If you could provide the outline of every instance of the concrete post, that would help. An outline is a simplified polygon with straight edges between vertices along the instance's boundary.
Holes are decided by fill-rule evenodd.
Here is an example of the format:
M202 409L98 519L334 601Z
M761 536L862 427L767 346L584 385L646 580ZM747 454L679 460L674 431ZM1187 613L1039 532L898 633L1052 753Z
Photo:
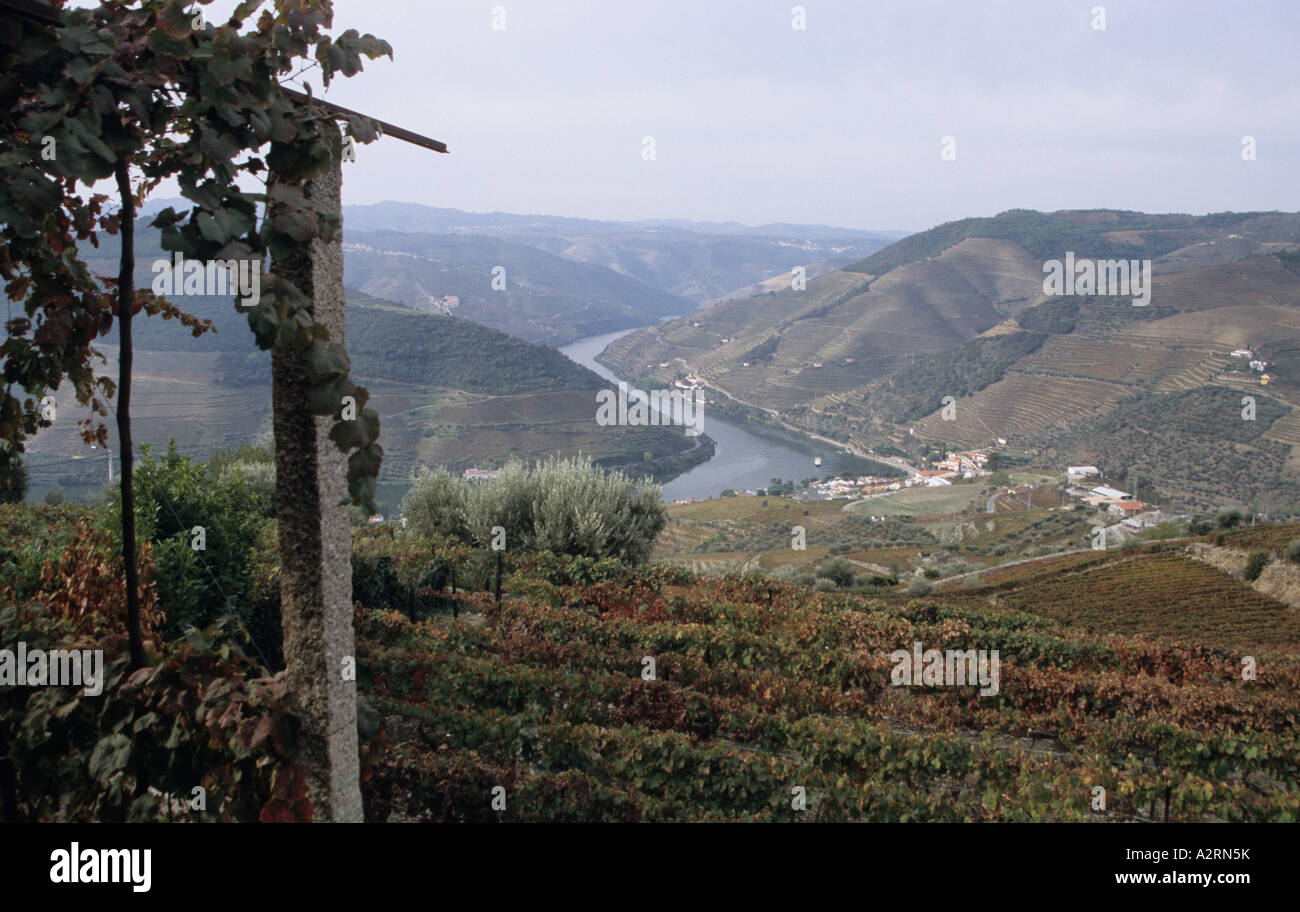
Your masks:
M334 418L312 415L308 403L308 380L301 355L275 348L272 358L272 381L284 652L290 696L301 721L300 747L316 821L362 822L360 791L355 672L345 675L344 668L355 664L350 552L350 525L346 507L337 505L347 497L346 457L327 437ZM316 240L271 265L274 272L290 279L311 298L315 320L327 326L332 340L343 342L345 323L341 237L328 242ZM336 130L328 130L333 152L333 167L303 186L304 195L338 210L341 204L341 141Z

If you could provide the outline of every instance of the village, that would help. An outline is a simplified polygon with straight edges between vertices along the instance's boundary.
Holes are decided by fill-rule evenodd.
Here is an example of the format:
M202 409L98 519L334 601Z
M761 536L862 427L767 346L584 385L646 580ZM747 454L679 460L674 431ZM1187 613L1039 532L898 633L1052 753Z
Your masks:
M805 502L846 501L846 507L861 501L915 488L940 488L991 477L996 473L989 467L993 456L993 448L952 452L905 477L891 477L871 475L828 477L822 480L809 479L794 486L784 486L793 500ZM1062 479L1060 508L1065 507L1068 500L1103 512L1113 522L1108 528L1108 536L1137 535L1168 521L1186 519L1184 515L1163 512L1138 498L1136 494L1104 483L1102 470L1093 465L1066 466ZM994 502L1003 494L1025 494L1039 488L1040 482L992 489L986 512L994 512ZM776 492L770 489L745 490L727 491L724 496L768 496ZM695 503L695 498L687 498L674 503Z

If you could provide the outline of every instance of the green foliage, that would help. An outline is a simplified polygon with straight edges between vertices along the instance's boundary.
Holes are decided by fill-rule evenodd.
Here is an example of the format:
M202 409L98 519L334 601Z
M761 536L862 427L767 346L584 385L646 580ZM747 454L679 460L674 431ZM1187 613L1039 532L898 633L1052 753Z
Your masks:
M354 362L365 365L366 376L411 383L443 386L481 394L504 395L521 392L596 389L606 385L597 374L577 364L554 348L529 343L471 321L455 317L402 311L387 307L352 307L348 327L347 348Z
M1268 438L1269 428L1290 409L1275 397L1255 391L1257 420L1242 421L1242 391L1217 387L1204 387L1171 393L1145 393L1119 403L1109 415L1073 427L1056 442L1065 462L1089 462L1105 466L1121 466L1140 480L1140 493L1146 500L1157 496L1143 479L1158 480L1164 505L1207 511L1222 506L1244 509L1253 503L1268 504L1271 512L1284 514L1300 503L1300 486L1284 470L1290 446Z
M775 334L747 350L739 359L742 362L758 363L771 361L780 343L780 334Z
M270 522L265 494L245 485L243 471L230 467L215 478L211 468L178 453L172 440L165 455L158 456L145 444L135 468L135 486L137 533L143 539L154 543L160 605L166 614L168 635L178 636L191 626L205 628L225 614L234 613L245 623L251 621L249 597L252 585L253 548L262 527ZM121 507L115 498L109 525L117 530ZM195 527L202 527L205 550L194 550Z
M403 502L403 514L414 535L451 535L486 549L494 542L496 526L504 528L506 549L589 556L594 558L615 557L637 563L647 558L667 520L658 485L637 482L619 472L604 472L584 458L563 459L556 457L530 468L514 460L506 465L497 479L475 482L458 479L443 470L421 474Z
M1300 248L1278 252L1276 255L1281 262L1290 270L1300 276Z
M932 586L925 578L918 576L914 576L909 581L907 587L908 594L915 596L928 594L931 590Z
M943 396L964 397L979 391L1003 378L1008 367L1039 348L1048 337L1043 332L1019 332L971 339L943 351L913 356L908 364L868 388L866 408L896 423L916 420L939 409Z
M442 593L450 584L454 571L458 589L487 588L481 571L474 568L469 547L437 534L431 537L400 536L392 526L354 528L352 542L352 578L353 600L368 608L400 611L409 618L416 619L451 610L453 602Z
M1296 539L1287 544L1285 551L1285 559L1291 563L1300 563L1300 539Z
M80 402L107 416L104 399L115 391L112 382L93 373L91 344L113 325L117 291L92 275L78 254L78 240L98 244L97 231L117 234L121 216L105 211L102 193L83 199L78 192L132 165L146 178L131 194L141 198L162 180L173 178L193 208L184 214L168 207L154 219L164 249L192 260L249 260L260 268L265 256L289 257L315 238L330 239L338 232L337 218L302 193L301 183L325 172L338 156L339 139L332 115L288 97L280 85L305 62L313 60L324 83L360 72L363 59L392 55L387 43L350 29L334 39L324 32L334 18L330 0L279 0L246 30L245 21L263 4L245 0L226 22L195 25L193 13L174 0L106 0L97 9L60 9L61 29L13 16L0 36L0 55L7 73L22 74L5 93L0 132L0 277L24 314L9 321L0 353L9 385L0 406L0 438L16 447L50 421L40 413L40 396L70 380ZM344 396L357 400L358 418L336 421L330 437L348 456L348 490L353 502L372 506L380 460L378 414L364 408L368 394L350 381L347 353L312 316L309 298L280 269L264 276L262 299L247 316L259 346L293 352L307 374L313 413L339 417ZM148 290L135 290L132 305L148 313L178 319L197 335L208 326ZM360 143L377 138L375 123L352 115L347 130ZM106 445L107 429L102 423L84 432ZM267 193L246 192L243 185L266 181ZM55 156L43 155L45 139L54 141ZM36 395L19 400L13 386ZM267 212L258 226L258 205Z
M827 579L833 582L840 588L848 588L854 584L856 573L856 567L845 559L837 557L820 565L816 571L816 576L820 579Z
M149 546L141 549L142 617L146 664L132 672L122 618L126 608L121 566L106 535L83 522L74 523L74 537L42 573L33 591L11 588L12 576L0 577L0 647L12 654L18 642L52 657L55 651L71 655L65 674L75 666L81 675L58 686L6 686L0 689L0 744L6 745L0 768L13 773L11 792L0 796L0 809L28 821L97 821L311 819L304 781L293 765L297 722L287 709L285 676L267 677L265 669L244 653L242 640L217 624L168 644L159 636ZM28 530L38 538L46 528L58 535L64 520L82 518L70 508L27 508ZM196 787L206 791L206 808L192 805Z
M1081 302L1079 296L1059 296L1050 298L1046 301L1017 315L1016 319L1021 328L1030 332L1054 334L1066 334L1074 331L1079 315Z
M1264 550L1254 550L1249 555L1247 563L1243 571L1243 579L1249 582L1257 580L1269 562L1270 556L1268 552Z
M1185 647L1136 637L1098 636L1021 612L802 590L765 577L726 575L694 578L688 589L649 566L590 583L533 581L527 590L538 597L510 599L476 625L413 625L374 613L360 619L359 633L377 708L411 721L409 739L367 787L366 798L416 820L838 820L1122 820L1143 816L1152 799L1169 793L1170 819L1295 820L1299 814L1295 723L1296 662L1280 659L1265 684L1241 688L1237 650ZM1000 651L1002 689L995 696L979 697L975 686L892 688L890 652L918 641L938 649L992 648ZM1111 798L1107 814L1094 813L1078 783L1103 782ZM527 798L494 812L483 799L495 783ZM807 811L791 808L791 783L807 788ZM640 677L644 656L656 657L656 680ZM1035 751L1016 746L1025 731L1036 732Z
M1218 528L1227 529L1231 529L1240 525L1244 517L1241 511L1236 509L1224 509L1217 513L1215 519L1215 523Z
M17 453L10 453L8 446L0 446L0 504L19 504L24 501L28 489L29 477L25 463Z

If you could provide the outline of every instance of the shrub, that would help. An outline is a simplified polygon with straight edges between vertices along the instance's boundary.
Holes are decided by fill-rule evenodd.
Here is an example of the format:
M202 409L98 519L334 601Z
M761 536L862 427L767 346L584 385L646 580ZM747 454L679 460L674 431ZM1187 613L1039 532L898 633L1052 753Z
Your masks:
M517 460L505 465L499 478L475 484L451 477L445 470L422 474L402 504L411 531L418 535L449 534L483 548L493 543L495 527L504 527L507 548L600 558L611 557L638 563L647 559L668 519L658 485L637 481L620 472L605 472L586 458L551 458L529 469Z
M1215 521L1216 525L1220 528L1229 529L1236 527L1241 523L1244 517L1241 511L1236 509L1225 509L1220 511L1216 514Z
M835 583L837 588L846 588L853 585L856 574L855 566L842 558L838 557L821 565L816 571L816 577L829 580Z
M855 578L854 585L859 588L868 587L882 588L897 585L898 581L897 577L891 576L885 576L877 574L861 574Z
M12 453L6 445L0 451L0 503L17 504L24 501L27 492L29 480L28 470L20 454Z
M85 687L0 688L0 736L14 775L0 786L7 790L2 801L18 819L39 822L158 821L179 813L192 820L310 820L314 814L305 796L305 780L294 764L297 721L289 712L284 674L269 677L242 649L241 639L217 624L167 644L160 636L149 542L140 551L141 611L147 664L132 673L124 631L125 591L121 564L106 532L84 524L55 568L45 574L40 589L28 599L19 599L13 587L0 592L0 645L11 649L18 640L44 650L103 650L102 676L88 683L100 692L87 695ZM193 811L188 803L195 785L206 789L206 809ZM375 759L368 746L366 763Z
M962 589L969 592L981 590L984 584L978 574L974 574L965 578L962 583Z
M423 468L402 502L401 509L408 528L419 536L442 535L468 540L469 536L465 510L469 484L454 477L444 467L432 471Z
M815 591L824 592L836 591L840 588L836 582L829 578L824 577L816 579L813 587Z
M1264 568L1269 563L1269 553L1264 550L1256 550L1251 552L1248 558L1247 564L1243 572L1243 579L1247 581L1253 581L1258 579Z
M1300 563L1300 539L1294 539L1286 547L1284 554L1286 560L1291 563Z
M922 577L913 577L909 582L907 588L908 595L923 595L927 594L931 591L932 587L928 581Z
M248 623L253 543L258 540L262 526L274 521L265 517L266 504L244 484L241 472L219 473L178 453L172 440L164 456L156 456L148 445L142 445L135 469L136 520L138 536L154 543L159 603L165 615L167 637L176 637L190 627L205 628L227 613L235 613L243 623ZM115 538L120 538L120 491L115 491L103 521ZM195 551L194 527L202 527L203 548Z

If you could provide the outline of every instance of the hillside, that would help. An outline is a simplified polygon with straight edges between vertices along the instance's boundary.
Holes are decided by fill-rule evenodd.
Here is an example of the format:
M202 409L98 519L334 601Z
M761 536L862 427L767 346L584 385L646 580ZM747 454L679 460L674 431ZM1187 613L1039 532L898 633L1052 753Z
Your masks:
M1169 504L1202 510L1221 503L1247 507L1268 490L1279 492L1271 509L1299 511L1300 404L1300 281L1293 251L1300 249L1300 215L1280 213L1225 213L1199 217L1102 211L1040 213L1016 210L990 218L962 220L913 235L843 269L812 279L803 292L786 287L728 302L620 338L602 354L602 361L621 373L665 383L686 373L702 376L710 387L768 416L865 450L893 446L920 458L926 446L989 446L997 437L1046 466L1096 463L1109 472L1160 476L1159 490ZM1081 258L1152 259L1151 304L1134 308L1129 298L1094 295L1055 297L1045 295L1043 261L1070 252ZM1160 432L1161 449L1152 449L1146 422L1183 408L1182 394L1218 387L1213 435L1198 437L1195 430ZM1231 351L1248 347L1270 363L1268 387ZM1240 420L1243 394L1255 395L1259 412L1252 424ZM944 397L952 397L954 411L942 412Z
M560 346L582 337L641 325L692 310L694 303L635 278L598 265L574 261L540 249L491 237L353 230L345 221L343 244L345 286L422 312L448 312L529 341ZM151 263L163 256L159 231L148 226L149 218L142 218L137 225L137 283L152 282ZM84 257L99 274L116 275L117 237L103 237L98 249L86 247ZM500 275L504 288L493 289L494 276Z
M820 225L769 224L751 227L733 223L650 220L626 222L503 213L472 213L407 203L386 202L365 206L345 206L343 212L348 232L398 231L422 234L473 235L479 241L489 237L537 249L565 259L614 271L696 304L731 295L739 288L770 279L799 265L808 266L832 258L838 265L854 261L883 247L904 234L891 231L865 231ZM673 313L688 313L693 306L679 309Z
M1190 625L1206 638L1192 647L1126 633L1091 634L1079 626L962 597L895 599L817 593L756 575L708 579L660 566L630 572L611 567L541 562L523 567L509 586L514 595L497 608L482 599L482 625L409 621L392 611L369 610L358 620L366 695L384 717L393 745L365 791L382 820L498 820L484 797L499 782L511 797L500 820L1150 821L1287 820L1295 817L1297 628L1294 618L1256 637L1250 633L1264 606L1222 606ZM1001 675L995 694L977 686L896 686L894 652L895 649L998 650ZM1242 647L1261 657L1260 681L1243 684L1239 674ZM1130 599L1158 594L1162 578L1155 574ZM1103 812L1090 807L1096 784L1112 797Z
M636 326L692 310L692 303L628 275L594 264L576 261L523 245L485 236L406 233L391 231L367 232L346 228L344 241L345 275L349 287L424 311L435 310L449 295L459 299L449 312L532 342L561 345L582 337ZM494 289L493 279L498 276L505 287Z
M347 343L355 377L371 392L370 404L381 416L384 455L379 500L385 509L394 509L420 465L446 465L454 470L496 467L512 456L531 461L550 455L590 454L599 464L662 477L673 475L711 455L712 443L706 436L687 438L680 428L598 426L595 421L595 392L609 384L551 347L529 343L465 319L417 312L349 290ZM212 450L270 436L270 354L257 349L244 317L229 300L182 295L175 299L183 308L212 321L216 332L195 338L175 322L144 318L135 322L135 386L132 406L135 441L161 447L175 437L182 452L203 456ZM33 497L39 499L56 482L71 496L97 490L108 475L102 452L84 448L76 428L80 413L70 388L58 390L59 421L36 436L29 447ZM116 329L97 346L108 359L100 370L116 377Z

